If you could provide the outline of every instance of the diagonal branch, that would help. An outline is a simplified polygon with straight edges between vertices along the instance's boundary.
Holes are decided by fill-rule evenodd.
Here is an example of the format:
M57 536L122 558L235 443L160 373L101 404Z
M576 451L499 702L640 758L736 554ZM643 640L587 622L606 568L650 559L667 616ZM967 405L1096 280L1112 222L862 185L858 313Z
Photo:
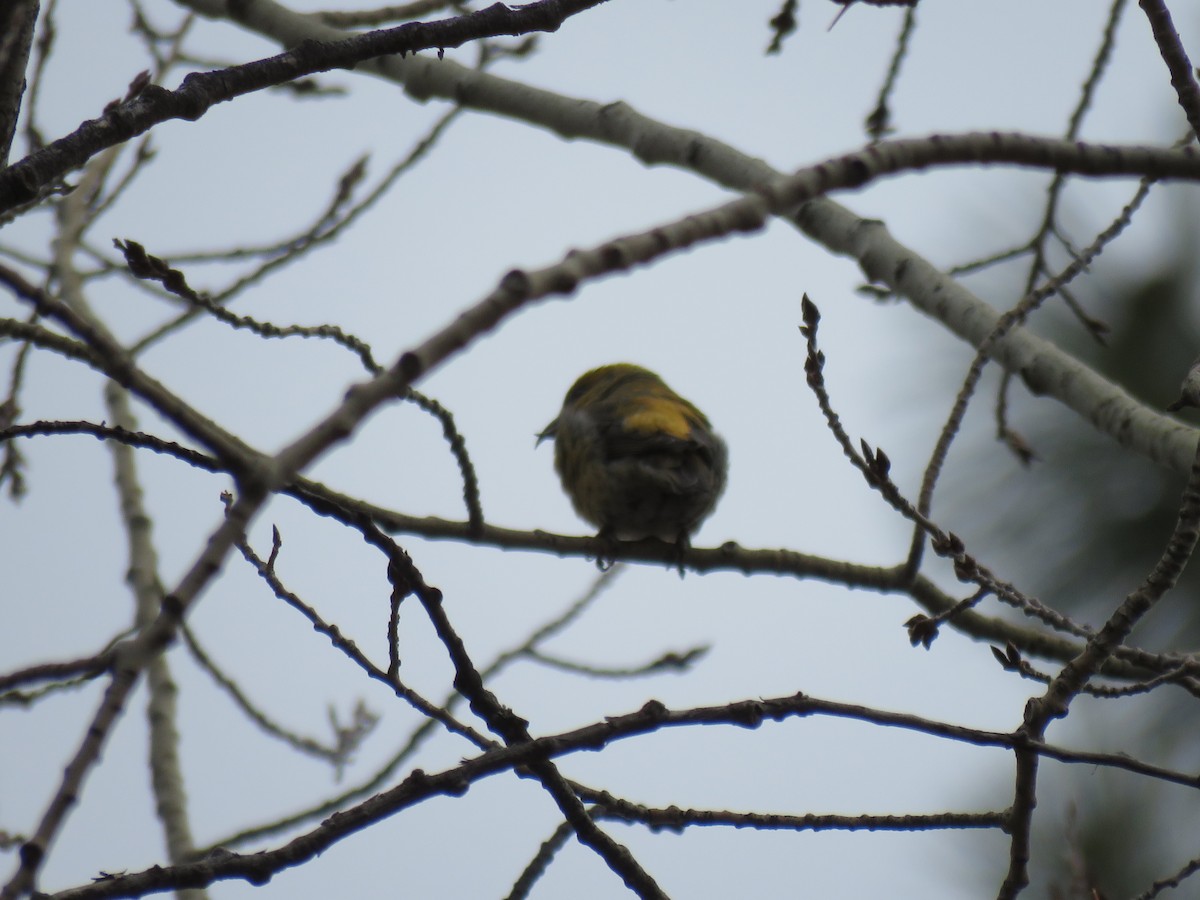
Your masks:
M1180 105L1194 134L1200 137L1200 87L1197 83L1193 68L1173 23L1170 13L1163 0L1139 0L1139 4L1151 25L1153 36L1170 74L1170 79Z
M26 85L26 70L32 45L39 8L39 0L16 0L0 6L0 170L7 164L12 142L14 138L23 95Z
M361 67L398 83L416 100L441 99L541 127L557 135L624 148L642 163L672 165L735 191L750 191L782 175L767 163L696 131L673 127L641 114L625 103L603 104L551 92L445 61L414 57L403 60L388 56ZM1142 405L1123 390L1051 343L1018 328L995 346L992 357L1010 372L1022 376L1033 391L1056 398L1118 443L1182 474L1190 469L1194 431ZM882 223L866 220L824 197L807 204L789 219L810 238L833 252L855 258L869 279L904 297L960 337L978 348L995 328L1000 314L925 258L895 240ZM270 0L256 0L238 24L285 45L306 39L335 40L346 35ZM227 17L226 5L218 0L178 0L182 5L213 18ZM1003 140L1000 135L978 135L981 144ZM994 158L980 145L974 161ZM1183 155L1200 160L1193 150ZM1177 159L1174 151L1159 151Z
M442 50L484 38L557 30L567 18L607 0L544 0L511 9L501 2L461 17L429 23L413 23L343 39L333 43L306 41L281 55L217 71L189 74L175 92L149 83L120 103L111 104L99 118L87 121L75 131L0 173L0 214L31 200L100 151L145 133L158 124L175 119L195 121L217 104L304 76L333 69L351 68L373 58L390 54L408 55L423 50Z
M672 710L653 699L636 712L611 717L575 730L491 750L471 758L450 769L432 773L417 770L398 785L324 820L319 826L274 849L249 854L215 853L204 859L172 867L155 866L141 872L113 876L53 895L53 900L95 900L99 898L138 897L150 892L211 884L221 880L240 879L259 885L279 872L304 863L362 829L437 796L459 796L483 779L540 761L580 752L599 750L614 743L665 729L720 725L754 729L765 724L821 716L910 731L982 747L1024 748L1037 755L1065 763L1105 767L1132 772L1195 790L1200 788L1200 778L1142 762L1125 754L1080 752L1044 743L1032 743L1022 736L954 725L911 715L798 695L742 700L720 706Z

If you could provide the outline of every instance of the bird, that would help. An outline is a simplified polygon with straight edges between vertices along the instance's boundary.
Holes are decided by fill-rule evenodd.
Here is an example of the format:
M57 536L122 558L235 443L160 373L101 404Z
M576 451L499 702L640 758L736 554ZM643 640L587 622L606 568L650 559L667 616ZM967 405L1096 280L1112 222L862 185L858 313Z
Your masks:
M702 411L671 389L657 373L631 363L617 363L594 368L578 378L566 394L559 414L537 436L537 444L551 438L555 443L554 466L577 514L600 530L597 537L610 543L654 538L675 545L679 571L692 534L712 511L727 482L728 448ZM597 562L606 568L603 556Z

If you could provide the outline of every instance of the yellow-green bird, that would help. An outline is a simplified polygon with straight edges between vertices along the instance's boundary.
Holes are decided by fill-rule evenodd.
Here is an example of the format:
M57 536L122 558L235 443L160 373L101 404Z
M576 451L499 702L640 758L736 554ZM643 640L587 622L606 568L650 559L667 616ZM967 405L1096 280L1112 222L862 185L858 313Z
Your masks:
M555 467L577 513L599 529L600 538L634 540L651 537L675 544L681 554L688 545L690 535L711 512L727 481L728 448L699 408L673 391L657 374L639 366L621 362L594 369L582 375L567 392L560 413L538 436L538 443L548 438L555 439Z

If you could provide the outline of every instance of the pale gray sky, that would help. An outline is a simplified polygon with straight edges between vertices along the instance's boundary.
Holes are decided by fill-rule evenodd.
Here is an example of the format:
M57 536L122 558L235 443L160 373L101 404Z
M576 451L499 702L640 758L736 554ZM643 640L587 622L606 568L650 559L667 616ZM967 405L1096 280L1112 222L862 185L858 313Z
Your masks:
M904 304L879 306L856 294L860 271L778 222L763 234L721 242L525 311L419 385L454 412L479 472L485 517L498 526L586 534L556 482L550 448L532 446L574 378L590 366L624 359L650 366L705 410L731 447L729 490L694 542L780 548L881 565L902 558L909 532L842 457L804 384L799 298L805 291L821 306L829 388L850 432L888 450L899 485L912 492L970 350ZM337 322L389 362L484 296L509 268L548 265L564 253L714 206L729 195L689 173L645 167L622 151L561 138L497 116L466 113L428 158L346 235L242 296L235 310L280 324ZM911 601L786 578L688 574L637 565L551 650L595 665L633 665L702 643L713 650L691 673L612 684L519 664L493 685L502 700L547 734L639 708L650 697L677 708L797 692L1003 731L1014 728L1034 687L1000 671L987 648L946 630L930 652L910 648L902 623L917 611ZM539 54L493 71L571 97L624 102L667 123L694 129L789 171L859 147L904 12L856 6L829 32L833 4L803 4L800 28L777 58L763 55L778 0L614 0L541 37ZM323 208L338 174L365 151L376 179L446 108L414 103L392 84L341 71L320 79L349 88L347 97L299 102L266 92L154 130L158 161L90 235L99 249L130 238L159 256L278 239ZM561 762L565 774L642 803L787 813L901 813L1005 808L1011 800L1011 760L1001 753L817 717L743 730L673 731ZM0 501L5 595L0 670L90 653L131 619L125 555L105 448L87 437L28 441L30 495L18 506ZM891 109L900 137L991 128L1060 135L1093 57L1106 11L1091 2L926 3ZM1002 833L822 834L694 829L682 836L608 825L673 897L959 897L980 882L997 886L1008 854ZM537 785L504 775L360 833L261 889L233 882L213 886L212 897L501 897L560 815ZM347 711L360 695L384 720L342 783L355 784L395 751L415 722L232 558L189 620L208 649L271 714L298 730L322 733L328 704ZM363 374L352 356L329 343L260 340L209 322L177 335L144 357L146 369L261 450L277 450L326 413ZM338 790L325 768L261 738L179 648L169 656L179 682L183 764L199 843L294 811ZM951 266L1029 238L1040 216L1044 174L961 168L891 179L836 198L939 265ZM570 603L595 577L589 562L401 538L482 665ZM138 693L45 867L43 891L83 884L100 870L137 869L165 860L145 776L144 698ZM273 523L283 531L280 577L377 660L385 660L386 586L383 563L352 534L281 498L256 519L251 540L265 556ZM410 408L390 406L310 473L332 487L408 514L463 517L459 477L434 421ZM57 49L43 93L43 133L56 138L99 113L146 63L129 34L124 4L59 0ZM31 830L100 697L100 684L0 718L0 829ZM1143 16L1132 7L1083 137L1122 143L1168 143L1185 128ZM223 512L218 497L227 481L144 452L138 455L167 585L190 565ZM26 378L25 418L103 419L99 380L79 366L37 354ZM627 894L592 851L570 844L533 895L601 900ZM443 697L452 672L415 603L403 619L404 678L429 697ZM161 303L113 279L95 285L92 302L128 340L165 318ZM1133 192L1128 179L1073 193L1070 210L1085 244ZM277 52L226 22L202 22L196 32L208 55L242 62ZM1152 267L1166 208L1157 199L1111 255L1126 267ZM48 216L20 218L0 241L46 254ZM465 743L439 736L416 763L436 772L471 751ZM1186 47L1200 48L1200 21L1187 4L1175 4ZM223 285L222 268L180 263L195 288ZM167 0L143 0L159 24L181 15ZM173 433L139 406L146 431ZM0 371L9 372L13 346L0 346ZM25 313L5 296L4 316Z

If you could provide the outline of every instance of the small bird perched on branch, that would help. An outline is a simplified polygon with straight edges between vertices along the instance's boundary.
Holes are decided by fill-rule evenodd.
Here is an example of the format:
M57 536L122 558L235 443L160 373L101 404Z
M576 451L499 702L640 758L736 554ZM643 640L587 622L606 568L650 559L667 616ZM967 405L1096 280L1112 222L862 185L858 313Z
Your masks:
M568 391L559 414L538 436L538 443L548 438L555 439L555 467L578 515L599 528L599 538L610 540L636 540L651 537L676 545L682 572L682 557L691 535L712 510L726 483L728 460L727 447L698 408L674 392L657 374L636 365L622 363L603 366L583 374Z

